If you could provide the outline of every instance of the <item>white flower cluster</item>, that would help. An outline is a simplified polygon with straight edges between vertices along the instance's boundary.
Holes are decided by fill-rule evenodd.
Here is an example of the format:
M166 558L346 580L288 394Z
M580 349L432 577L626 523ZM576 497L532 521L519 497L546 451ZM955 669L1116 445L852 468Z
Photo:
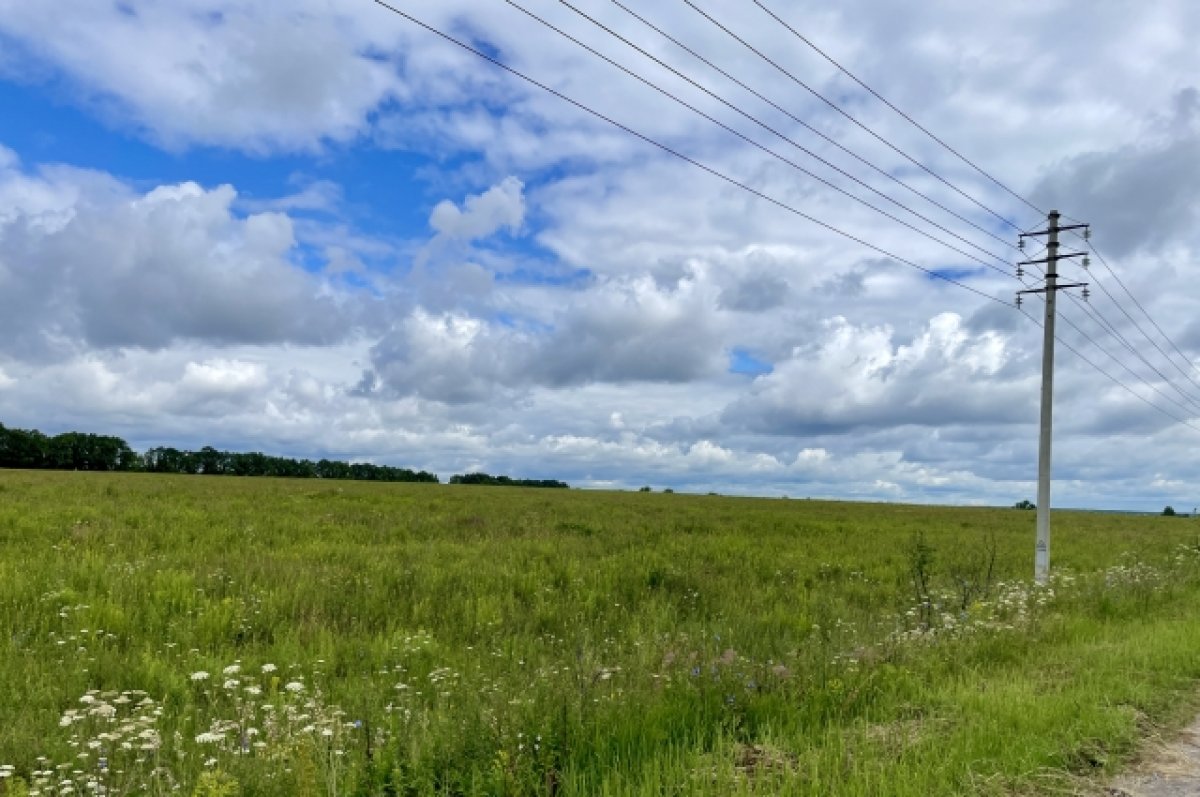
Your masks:
M156 763L163 741L159 725L163 709L143 690L111 691L90 690L77 700L81 707L65 709L59 720L59 727L70 730L67 745L76 751L70 762L55 764L43 757L38 759L39 767L31 772L29 797L45 797L77 794L110 795L126 794L133 785L153 782L159 784L174 783L174 778Z

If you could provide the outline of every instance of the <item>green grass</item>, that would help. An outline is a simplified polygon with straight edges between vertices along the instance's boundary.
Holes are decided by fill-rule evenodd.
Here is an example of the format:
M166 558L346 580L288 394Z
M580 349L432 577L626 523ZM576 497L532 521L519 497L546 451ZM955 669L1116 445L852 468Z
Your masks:
M60 793L59 783L102 782L112 794L800 794L893 795L1067 793L1126 761L1149 730L1179 724L1196 706L1192 693L1200 674L1200 521L1062 512L1054 520L1055 583L1050 591L1031 587L1033 514L1020 511L477 487L0 471L0 742L0 761L16 771L0 781L0 795ZM918 542L932 551L932 591L922 595L910 577ZM978 582L994 545L994 578L963 599L960 584Z

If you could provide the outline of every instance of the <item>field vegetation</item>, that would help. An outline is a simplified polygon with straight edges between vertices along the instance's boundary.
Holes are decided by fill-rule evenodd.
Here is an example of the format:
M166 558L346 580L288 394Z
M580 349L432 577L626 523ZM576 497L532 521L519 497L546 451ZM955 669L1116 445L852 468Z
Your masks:
M1133 756L1140 739L1189 717L1200 668L1200 520L1085 513L1056 513L1052 584L1031 585L1033 514L1012 509L968 509L634 493L139 474L6 471L0 482L0 795L673 795L678 794L919 795L1075 793Z

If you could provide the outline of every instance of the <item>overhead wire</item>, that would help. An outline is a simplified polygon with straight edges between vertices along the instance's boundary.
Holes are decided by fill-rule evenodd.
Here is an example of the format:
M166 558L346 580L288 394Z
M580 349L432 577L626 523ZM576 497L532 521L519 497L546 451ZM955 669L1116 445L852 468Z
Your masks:
M1200 411L1200 401L1193 395L1183 390L1130 343L1115 325L1110 322L1094 304L1079 300L1071 291L1063 291L1065 298L1088 317L1104 332L1114 339L1152 371L1167 385L1193 406L1189 408L1181 405L1170 396L1163 396L1188 412ZM1060 312L1060 317L1090 343L1123 367L1136 379L1162 395L1156 386L1147 378L1137 374L1123 362L1109 352L1090 336L1078 327L1066 314L1064 307ZM1044 278L1044 271L1035 265L1029 267L1036 272L1039 278ZM1031 258L1035 260L1049 249L1043 246L1042 251ZM1028 283L1018 277L1019 281L1028 288ZM1038 299L1045 299L1039 292Z
M1088 303L1081 302L1071 294L1066 293L1070 300L1086 315L1090 318L1104 331L1114 338L1128 351L1161 379L1163 383L1169 386L1185 400L1189 402L1193 407L1192 411L1200 410L1200 400L1193 394L1183 390L1136 348L1128 340L1095 306Z
M825 141L882 176L896 183L936 207L987 236L1010 248L1016 248L1012 241L1002 237L962 215L852 150L744 82L626 5L620 0L609 0L616 6L690 55Z
M1103 346L1081 328L1067 315L1060 311L1059 318L1082 336L1086 340L1120 366L1135 379L1148 387L1164 399L1174 404L1186 413L1193 415L1200 415L1200 403L1196 399L1181 391L1170 381L1164 379L1164 382L1176 390L1184 399L1190 403L1190 407L1164 392L1152 382L1138 374L1123 361ZM1161 372L1150 366L1161 377ZM1071 294L1067 293L1068 297L1074 298Z
M1200 426L1194 425L1187 420L1179 417L1164 409L1130 387L1098 365L1069 343L1056 334L1055 340L1096 371L1133 396L1167 417L1195 431L1200 433ZM1017 310L1040 328L1044 325L1023 309Z
M1159 334L1192 369L1200 373L1200 369L1192 359L1185 354L1175 342L1165 332L1153 317L1131 292L1124 282L1111 267L1101 253L1089 239L1083 239L1085 245L1099 260L1109 274L1118 284L1128 297L1154 327ZM1199 389L1200 383L1189 374L1181 369L1176 363L1130 315L1117 301L1098 279L1097 284L1113 303L1124 313L1143 336L1186 378Z
M753 0L761 9L792 34L827 60L870 93L894 111L950 152L1018 200L1039 213L1043 212L1038 206L1014 191L996 177L985 170L892 103L830 56L759 0ZM720 29L746 47L814 95L911 161L913 159L846 113L838 106L792 75L709 14L689 0L682 0L690 7ZM619 0L610 0L615 4L656 31L752 93L777 108L784 110L756 91L722 70L634 12L625 7ZM1106 321L1100 322L1101 328L1113 335L1123 345L1139 358L1177 392L1190 402L1196 403L1196 399L1179 388L1122 337L1113 325ZM1200 368L1195 365L1163 331L1137 300L1094 247L1088 242L1089 248L1095 253L1102 263L1161 334L1189 364L1200 373ZM1200 384L1177 365L1137 323L1121 305L1117 303L1100 281L1095 282L1139 330L1181 374L1199 389ZM1017 229L1012 223L989 208L984 207L991 213ZM938 175L933 175L949 185L949 183ZM570 6L565 0L558 0L564 4ZM991 237L1003 240L993 234Z
M529 10L514 0L504 0L507 4L595 56L685 108L747 143L854 201L980 265L1008 276L1010 272L965 251L857 196L735 129L608 56ZM841 169L755 117L738 108L706 88L617 35L613 34L733 110L788 143L892 203L1006 265L1007 261L938 224ZM600 26L605 27L563 0L558 1Z
M756 5L801 41L831 63L839 70L926 135L997 186L1038 213L1044 215L1044 211L1028 199L1015 191L922 125L879 93L806 37L759 0L752 0Z
M681 0L687 5L704 18L748 49L774 68L855 125L916 166L1006 225L1014 229L1020 229L1016 223L981 202L903 150L843 109L839 105L816 90L698 6L691 0Z
M661 142L628 126L553 88L475 47L382 0L372 0L377 4L414 24L534 86L678 159L686 162L719 179L790 213L897 262L922 272L934 279L946 282L1003 306L1014 307L1011 303L966 284L946 274L920 265L796 208Z
M1164 393L1154 384L1134 371L1126 364L1101 345L1090 335L1073 322L1065 313L1060 312L1058 317L1089 343L1103 353L1111 360L1119 365L1136 380L1179 408L1186 414L1194 414L1195 410L1184 405L1172 397ZM1173 420L1200 431L1200 427L1194 427L1188 422L1164 410L1094 363L1055 331L1054 340L1062 345L1095 370L1125 390ZM1045 326L1021 307L1017 306L1018 311L1041 329ZM1077 304L1085 307L1068 291L1064 291L1065 296ZM1036 259L1049 250L1043 246L1042 251L1030 259ZM1035 293L1038 299L1045 302L1045 296L1041 293ZM1028 288L1030 284L1018 276L1019 281ZM1135 355L1140 356L1135 350Z

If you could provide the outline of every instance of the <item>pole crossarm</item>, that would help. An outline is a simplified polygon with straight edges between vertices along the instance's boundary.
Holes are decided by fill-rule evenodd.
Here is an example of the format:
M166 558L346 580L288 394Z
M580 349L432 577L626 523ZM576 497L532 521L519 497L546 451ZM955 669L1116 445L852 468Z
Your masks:
M1049 287L1022 290L1017 292L1018 295L1027 294L1045 293L1052 290L1059 290L1069 288L1086 288L1090 283L1057 283L1053 288Z
M1078 257L1088 257L1088 252L1072 252L1074 253L1058 254L1039 259L1022 261L1017 263L1017 266L1050 263L1062 259Z
M1090 229L1090 224L1086 223L1063 226L1058 226L1052 229L1048 229L1039 231L1020 233L1018 237L1020 238L1040 236L1065 231L1079 229Z

